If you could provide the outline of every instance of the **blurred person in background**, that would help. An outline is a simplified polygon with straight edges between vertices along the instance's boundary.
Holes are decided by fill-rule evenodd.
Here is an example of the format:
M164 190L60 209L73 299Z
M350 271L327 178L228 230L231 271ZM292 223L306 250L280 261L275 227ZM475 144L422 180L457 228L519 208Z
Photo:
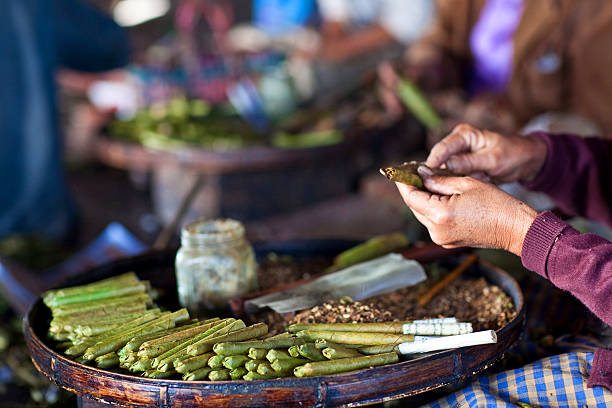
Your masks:
M319 11L322 19L322 35L321 56L332 61L344 61L379 49L397 43L406 45L416 40L430 24L433 18L433 0L428 0L318 0Z
M605 132L612 132L612 117L608 112L612 102L612 54L605 52L612 39L612 1L598 0L437 0L437 17L425 36L411 47L406 54L402 69L426 91L443 117L450 118L446 131L459 121L507 132L514 132L535 116L544 112L571 112L591 121ZM393 87L393 75L382 69L382 82Z
M128 61L128 43L124 31L109 18L98 11L76 0L7 0L0 21L0 48L2 55L0 62L0 150L0 184L3 188L0 194L0 238L12 234L36 234L53 239L65 239L76 230L76 211L65 182L62 161L62 142L58 132L55 77L60 66L80 71L96 72L108 70L125 65Z
M316 0L321 20L319 29L320 37L319 45L312 56L315 62L313 72L315 87L314 94L322 95L323 99L335 100L340 99L362 87L365 79L369 73L373 72L381 61L397 58L407 46L419 38L430 25L434 18L434 0Z

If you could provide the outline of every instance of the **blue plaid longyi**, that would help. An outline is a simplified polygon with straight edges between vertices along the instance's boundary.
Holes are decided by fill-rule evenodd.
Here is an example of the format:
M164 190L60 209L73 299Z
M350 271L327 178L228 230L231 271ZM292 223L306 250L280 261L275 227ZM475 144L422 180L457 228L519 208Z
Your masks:
M428 408L489 407L522 407L518 403L544 407L590 407L603 408L612 405L612 392L602 387L586 388L594 353L586 352L571 352L542 359L521 368L479 378L464 388L452 394L424 406Z

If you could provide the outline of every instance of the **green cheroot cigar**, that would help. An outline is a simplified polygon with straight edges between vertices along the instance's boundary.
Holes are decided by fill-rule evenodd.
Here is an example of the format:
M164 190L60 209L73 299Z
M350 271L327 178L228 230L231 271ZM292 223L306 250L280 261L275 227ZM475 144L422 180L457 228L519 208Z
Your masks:
M204 339L187 347L187 353L194 356L210 351L213 347L217 346L217 343L224 344L221 342L232 342L253 339L265 335L268 331L268 327L263 323L259 323L233 332L232 332L215 339ZM229 355L244 354L246 353L233 353L227 354L223 352L220 352L215 349L216 354Z
M262 360L266 357L268 350L266 349L258 348L254 348L252 347L248 349L248 357L255 360Z
M288 359L292 358L290 354L286 351L284 350L274 349L270 349L266 355L266 358L270 363L279 359Z
M129 370L133 372L144 372L149 371L153 369L152 364L152 360L147 358L141 358L130 365Z
M307 363L294 369L294 375L297 377L310 377L330 375L366 368L388 364L398 362L399 358L397 353L392 352L378 355L358 357Z
M338 346L338 343L331 342L331 341L323 339L317 339L314 343L316 348L320 350L322 350L329 347L334 347ZM365 347L363 345L349 344L342 344L342 347L356 349L363 347Z
M166 360L170 358L186 355L186 347L204 338L209 338L229 332L239 321L233 318L229 318L220 321L215 325L203 333L196 335L194 338L186 340L173 348L155 357L153 365L155 367L161 362L167 362Z
M104 316L85 317L85 316L68 319L58 318L52 320L49 330L52 332L73 332L81 336L91 336L96 334L90 332L84 333L87 327L95 328L100 332L126 323L142 317L162 313L158 308L147 310L138 310L123 314ZM99 326L103 329L98 329Z
M163 330L163 328L169 325L172 318L169 312L164 313L148 315L134 320L122 326L121 330L110 333L103 333L90 339L91 340L95 339L93 343L89 340L76 345L75 349L82 349L82 345L88 344L89 346L83 353L83 357L90 360L100 355L111 351L115 351L122 347L132 338L137 335ZM72 351L72 348L66 351ZM154 329L150 330L152 326ZM114 348L118 345L120 347Z
M229 374L232 380L237 380L242 379L242 377L248 373L248 372L245 367L238 367L234 369L232 369L229 373Z
M48 338L60 342L67 341L71 340L70 335L70 333L66 332L58 332L54 333L50 331L50 332L47 333Z
M306 364L309 361L302 359L297 359L293 358L291 359L287 359L277 360L272 363L271 364L272 369L279 374L290 375L293 373L293 368Z
M338 359L363 356L362 354L352 349L340 347L336 346L337 347L329 347L322 350L322 354L328 359Z
M212 370L212 368L208 367L203 367L194 371L185 373L182 378L186 381L193 381L204 380L208 379L208 375Z
M108 353L104 355L100 356L95 359L96 366L99 368L105 369L109 368L116 367L119 365L119 357L116 353L112 352L113 353Z
M381 345L367 346L361 347L357 350L361 353L367 355L372 355L392 352L393 351L397 352L397 345L393 344L389 344L387 345Z
M294 324L289 326L288 330L294 333L304 330L329 331L336 332L361 332L384 333L403 334L403 325L409 322L403 322L367 323L342 323L324 324L320 323L308 324Z
M193 357L191 357L181 361L177 361L173 364L176 371L183 374L194 371L207 366L210 358L214 356L214 353L205 353L205 354Z
M442 120L428 101L415 84L404 78L398 81L396 90L396 94L405 106L428 130L435 131L439 131L442 124Z
M147 308L147 303L143 302L132 302L115 306L117 307L110 306L106 308L97 309L81 313L77 313L66 315L55 315L50 324L50 328L53 327L56 331L58 327L63 330L74 330L80 326L94 326L100 324L109 324L115 322L121 322L126 320L131 316L138 316L138 313L142 314Z
M308 341L314 341L318 339L328 340L336 343L345 344L372 345L399 344L406 342L411 342L415 339L413 335L402 335L386 333L338 332L304 330L297 333L296 335Z
M222 368L220 369L214 369L210 372L208 376L209 380L214 381L218 381L229 380L230 378L230 370Z
M170 333L156 339L146 341L141 344L138 352L139 356L151 358L156 357L182 343L186 340L194 338L197 335L202 333L215 326L218 322L214 321L206 324L199 324L194 327L190 327L173 333Z
M249 371L257 371L257 368L259 364L263 363L267 363L267 361L265 360L260 360L262 359L258 360L250 360L245 363L245 368Z
M77 337L89 337L102 335L107 336L111 335L119 330L125 330L126 325L128 324L130 320L126 320L122 322L115 322L104 324L105 323L100 323L89 325L81 325L76 327L74 331ZM141 316L150 316L157 317L163 315L158 311L160 310L156 308L154 312L145 311L139 314ZM152 319L146 319L149 320L154 320ZM132 321L136 319L131 319Z
M129 370L131 366L131 364L129 363L120 362L119 367L125 370Z
M90 360L101 355L118 349L124 346L130 340L136 336L142 335L165 330L173 328L176 323L188 320L190 316L185 308L165 316L160 317L144 325L122 333L108 339L103 340L95 344L86 350L83 357Z
M347 250L341 253L334 258L333 264L330 268L326 269L326 273L332 272L352 266L387 254L409 245L410 243L404 233L394 233L377 236L363 243ZM289 331L291 331L291 325Z
M273 379L278 378L278 375L275 373L267 375L262 375L257 372L253 371L249 371L248 373L243 376L243 379L247 381L264 380Z
M228 369L232 370L239 367L244 367L245 363L248 361L253 361L246 356L242 355L237 355L235 356L228 356L223 359L223 366Z
M87 349L95 344L100 341L111 336L106 336L103 334L98 336L95 336L85 341L78 343L71 347L67 349L64 353L70 356L79 356L84 354ZM162 314L149 313L142 316L124 324L123 327L124 330L128 330L144 326L149 322L154 320Z
M326 359L322 352L318 349L316 347L313 343L305 343L307 344L299 345L297 350L299 355L304 357L310 360L317 361L322 361Z
M51 307L71 304L88 302L117 297L130 295L140 293L145 293L148 288L146 284L141 282L134 285L111 287L100 289L99 291L87 293L78 293L73 295L62 297L55 297L54 299L50 300L47 306Z
M300 356L300 354L298 350L299 346L297 345L295 345L288 348L288 352L290 356L295 358ZM312 344L311 342L310 344Z
M192 338L197 335L206 331L217 324L219 319L215 318L207 321L199 322L186 326L179 327L161 337L145 341L141 346L143 348L156 345L162 343L171 342L177 340L183 340L188 338Z
M120 362L125 363L130 363L130 364L138 360L138 357L136 353L132 352L127 352L129 353L123 353L121 354L117 353L119 357Z
M292 334L288 332L284 332L276 335L265 338L264 340L270 341L271 340L275 340L287 338L291 338L292 336Z
M161 332L153 333L147 335L137 336L131 339L123 348L119 350L118 354L126 353L131 352L137 352L141 345L145 342L163 337L169 334L175 333L186 329L200 325L202 323L196 321L186 325L182 325L169 330L165 332Z
M225 358L225 356L219 355L214 355L209 358L208 362L208 366L214 369L224 368L223 367L223 361Z
M143 373L143 376L146 377L156 379L166 379L171 377L176 374L174 371L170 372L164 372L155 370L151 370Z
M386 176L390 181L399 182L408 185L414 186L420 189L424 188L423 180L418 173L417 169L421 166L428 168L435 176L452 177L457 177L458 175L446 169L436 168L431 168L421 162L411 161L413 162L406 162L398 166L389 167L380 169L380 173Z
M140 311L145 310L150 302L142 300L137 301L121 303L116 304L84 311L80 308L77 309L69 314L58 314L54 311L52 322L53 326L57 326L68 325L77 326L85 321L89 324L97 323L101 321L116 319L118 319L128 314L134 314Z
M153 367L155 367L172 364L177 360L184 360L190 357L186 350L188 346L202 339L212 339L227 333L238 327L245 327L243 320L236 320L231 318L220 322L205 332L198 335L178 345L172 349L158 356L153 359Z
M63 318L68 319L77 316L83 316L88 315L90 316L114 314L118 313L117 311L124 307L136 304L146 304L151 302L151 298L145 293L139 293L131 295L106 299L80 304L70 304L63 306L55 306L52 310L54 318Z
M246 354L250 348L266 349L267 350L278 348L286 348L305 343L304 339L292 337L283 337L281 338L273 338L261 340L242 341L234 342L221 342L215 345L213 349L217 354L230 355Z
M257 368L257 373L261 375L276 375L275 371L272 367L270 363L266 362L259 364Z
M214 337L220 334L227 333L238 321L231 318L220 321L215 325L203 333L199 334L193 338L185 341L172 349L161 354L153 359L153 367L156 367L161 361L180 353L184 353L186 348L190 345L201 339Z
M45 292L42 296L44 302L48 307L50 302L57 297L64 297L80 293L93 292L97 291L106 287L135 284L139 283L140 281L133 271L124 274L98 281L90 284L66 288L51 290Z
M387 177L390 181L397 182L408 185L423 189L424 187L423 181L417 171L418 166L410 163L404 163L398 166L389 167L380 169L380 173Z

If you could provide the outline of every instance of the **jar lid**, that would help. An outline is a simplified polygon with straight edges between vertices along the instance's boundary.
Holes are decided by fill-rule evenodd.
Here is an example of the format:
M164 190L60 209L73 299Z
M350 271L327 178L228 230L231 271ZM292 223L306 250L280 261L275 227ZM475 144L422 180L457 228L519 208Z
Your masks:
M199 220L186 225L182 230L181 235L182 244L212 245L219 244L223 244L244 238L245 230L243 224L237 220L229 219L215 219L213 220Z

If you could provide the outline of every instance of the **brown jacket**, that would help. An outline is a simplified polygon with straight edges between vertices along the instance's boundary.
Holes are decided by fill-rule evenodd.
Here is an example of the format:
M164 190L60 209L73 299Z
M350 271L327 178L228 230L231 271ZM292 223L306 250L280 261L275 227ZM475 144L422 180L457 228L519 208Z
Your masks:
M524 0L524 11L514 36L514 51L513 70L506 97L519 122L523 123L535 115L548 111L566 111L578 113L594 121L608 133L612 133L612 0ZM445 54L465 68L471 64L472 58L469 45L470 33L477 20L486 0L438 0L438 18L428 35L421 40L417 47Z

